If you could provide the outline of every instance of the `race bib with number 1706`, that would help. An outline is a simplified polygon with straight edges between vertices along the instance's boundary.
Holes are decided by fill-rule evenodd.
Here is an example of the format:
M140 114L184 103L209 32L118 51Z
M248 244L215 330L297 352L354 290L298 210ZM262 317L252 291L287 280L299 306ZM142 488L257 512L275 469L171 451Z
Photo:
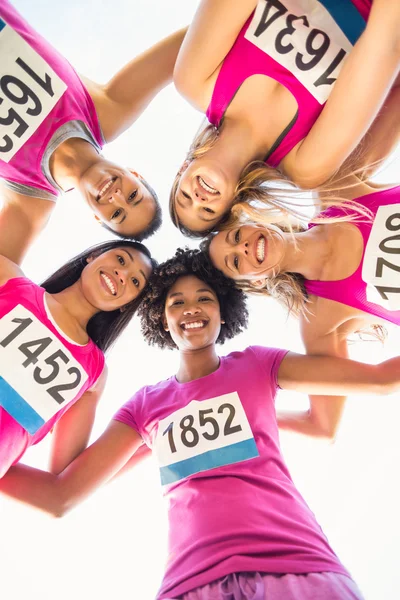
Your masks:
M362 279L367 285L366 297L368 301L379 305L390 311L400 310L400 204L393 204L379 207L377 211L365 250L362 272Z
M159 422L157 433L154 446L160 469L161 481L163 485L175 482L194 474L227 465L244 461L259 456L259 454L249 422L237 392L232 393L201 401L193 400L185 407L176 411Z
M294 75L321 105L325 103L340 72L345 58L364 29L366 23L350 0L293 0L259 0L255 13L245 35L246 39L262 50Z
M13 28L0 18L0 160L8 163L48 116L50 112L67 89L67 85L53 70L48 64Z
M27 431L32 435L56 413L79 393L88 379L88 375L82 366L56 336L32 313L22 305L18 305L0 319L0 405Z

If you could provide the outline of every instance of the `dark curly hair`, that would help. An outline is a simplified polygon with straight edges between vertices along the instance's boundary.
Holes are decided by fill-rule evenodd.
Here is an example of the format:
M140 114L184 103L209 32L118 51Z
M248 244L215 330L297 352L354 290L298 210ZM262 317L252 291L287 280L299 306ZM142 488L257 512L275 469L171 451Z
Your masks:
M138 310L143 336L150 345L155 345L161 348L177 348L169 333L165 331L163 324L163 317L165 309L165 303L168 292L180 277L188 275L194 275L209 285L215 293L218 299L222 318L225 322L222 326L216 343L223 344L227 339L231 339L247 327L248 315L246 304L246 298L243 292L235 287L234 282L226 277L213 266L206 254L197 249L183 249L179 248L174 257L160 264L151 277L147 291Z

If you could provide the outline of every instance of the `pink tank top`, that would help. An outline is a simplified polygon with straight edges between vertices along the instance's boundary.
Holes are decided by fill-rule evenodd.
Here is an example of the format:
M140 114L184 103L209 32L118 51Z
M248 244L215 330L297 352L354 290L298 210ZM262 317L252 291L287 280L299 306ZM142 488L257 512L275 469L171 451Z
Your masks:
M75 71L67 61L23 19L7 0L1 0L0 8L0 177L7 181L12 189L12 184L16 184L16 190L27 195L53 200L57 198L60 188L43 173L42 158L56 131L63 131L57 144L71 137L82 137L88 140L99 150L104 145L104 141L92 99ZM66 123L75 122L80 123L81 131L68 135ZM28 186L28 190L21 192L19 185Z
M355 222L363 237L364 247L360 264L352 275L342 280L336 281L321 281L305 280L305 286L308 293L344 304L374 315L396 324L400 326L400 185L394 188L378 191L354 200L370 209L374 216L373 222ZM342 216L345 211L337 207L332 207L320 214L331 217ZM309 228L316 225L309 224Z
M295 145L305 138L320 114L338 76L346 56L364 30L372 0L264 0L259 0L256 10L246 22L221 67L214 89L211 101L206 113L209 121L218 128L226 111L238 90L247 78L258 74L265 75L285 86L297 101L297 113L272 146L264 161L275 168Z
M76 344L62 333L52 318L46 306L44 289L24 277L9 280L0 290L0 478L6 473L10 466L19 460L29 446L37 443L48 433L67 410L96 382L104 367L104 357L102 351L91 341L83 346Z

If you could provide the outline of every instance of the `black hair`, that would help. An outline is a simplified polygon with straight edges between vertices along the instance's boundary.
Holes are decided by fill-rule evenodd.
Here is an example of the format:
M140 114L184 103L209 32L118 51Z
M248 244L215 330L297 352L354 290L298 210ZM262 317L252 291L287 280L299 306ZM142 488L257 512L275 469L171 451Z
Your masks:
M222 326L217 341L221 344L234 337L247 327L248 314L245 296L243 292L235 287L234 282L214 267L206 254L197 249L178 249L174 257L160 264L155 270L150 279L148 289L138 310L144 339L151 345L156 345L161 348L177 348L169 333L164 330L163 319L165 308L165 303L168 292L178 279L183 276L194 275L206 283L212 288L218 299L222 318L226 322Z
M71 286L79 280L89 257L96 257L112 249L130 247L140 252L150 259L153 269L157 266L157 262L152 258L148 249L141 243L129 240L116 240L101 243L91 247L67 262L44 281L41 285L49 294L56 294ZM143 296L144 290L139 296L124 306L124 310L101 311L94 315L88 322L86 329L89 336L96 345L104 352L108 350L120 335L136 312Z
M147 227L143 230L134 234L125 234L115 231L106 223L102 222L102 226L108 231L122 239L131 239L140 242L152 236L161 227L162 221L162 210L156 192L144 178L140 178L141 183L143 184L150 193L154 201L155 207L155 212L153 217Z

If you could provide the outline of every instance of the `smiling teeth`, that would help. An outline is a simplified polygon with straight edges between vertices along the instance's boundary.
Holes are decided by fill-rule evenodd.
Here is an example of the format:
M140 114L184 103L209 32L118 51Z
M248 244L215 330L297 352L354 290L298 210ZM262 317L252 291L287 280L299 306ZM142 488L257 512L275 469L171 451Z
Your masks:
M103 279L106 284L112 295L114 295L116 294L116 290L114 285L112 281L108 276L103 273L101 273L101 275Z
M265 239L261 236L257 244L256 251L256 255L257 259L260 263L264 261L265 255Z
M215 194L213 195L220 193L216 189L210 186L203 180L201 176L198 176L198 180L199 184L203 189L211 194Z
M101 197L107 193L107 192L113 184L114 183L114 179L112 179L107 183L105 184L99 192L98 196Z
M184 329L195 329L204 327L204 322L200 322L202 321L198 322L185 323L182 325Z

